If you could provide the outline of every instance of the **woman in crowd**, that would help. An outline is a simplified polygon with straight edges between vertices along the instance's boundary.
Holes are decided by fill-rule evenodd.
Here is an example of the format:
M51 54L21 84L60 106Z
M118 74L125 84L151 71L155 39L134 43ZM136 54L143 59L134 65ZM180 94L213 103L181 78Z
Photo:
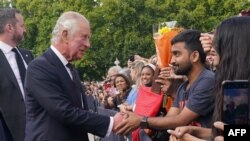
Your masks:
M126 101L125 105L130 106L130 109L132 109L132 107L133 107L136 100L137 99L138 89L141 83L140 82L141 71L145 63L144 62L140 60L137 60L131 63L130 72L131 70L130 77L131 75L133 86L132 84L132 89L129 94Z
M130 81L128 77L123 74L117 74L114 80L114 87L116 88L117 92L118 93L114 96L114 100L116 107L119 105L123 104L126 100L129 93L131 89L131 79Z

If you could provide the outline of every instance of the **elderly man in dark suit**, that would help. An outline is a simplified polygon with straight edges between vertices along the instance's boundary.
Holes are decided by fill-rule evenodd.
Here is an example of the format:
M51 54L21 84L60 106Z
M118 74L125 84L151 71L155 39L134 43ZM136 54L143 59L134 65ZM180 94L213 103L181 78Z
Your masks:
M0 8L0 79L0 107L2 110L2 116L4 119L9 130L15 141L24 141L25 123L25 106L24 102L25 98L23 85L24 85L25 72L28 64L33 58L31 52L25 49L17 48L17 46L24 38L24 34L26 31L24 25L23 17L18 10L10 8Z
M88 141L87 133L91 133L103 137L109 135L113 128L113 131L118 123L124 117L119 113L112 117L103 116L95 113L88 112L87 101L76 69L70 64L72 61L81 59L84 53L90 46L90 26L88 20L82 15L76 12L71 11L62 14L56 24L52 33L52 38L51 40L52 44L48 50L41 56L32 61L27 69L27 73L25 87L27 97L26 98L27 117L25 141L38 141L42 140L65 141Z

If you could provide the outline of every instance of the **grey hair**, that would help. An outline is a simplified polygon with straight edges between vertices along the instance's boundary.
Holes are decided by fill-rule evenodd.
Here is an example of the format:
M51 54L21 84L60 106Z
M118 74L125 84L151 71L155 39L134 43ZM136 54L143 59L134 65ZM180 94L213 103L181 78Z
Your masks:
M9 24L15 25L17 21L16 16L16 14L20 14L20 11L16 9L12 8L0 8L0 20L1 18L0 23L0 34L3 34L4 32L4 27L7 25L5 24L11 23Z
M131 71L130 70L128 67L125 67L123 68L117 73L125 75L129 80L131 83L132 81L130 74Z
M79 22L86 22L89 26L89 21L82 15L79 13L73 11L69 11L62 14L57 21L57 22L52 32L52 35L51 42L54 43L58 42L60 38L61 34L64 30L67 30L70 36L71 36L77 31Z
M117 75L122 68L119 66L113 66L109 68L108 73L108 74L114 71L115 73L116 71Z

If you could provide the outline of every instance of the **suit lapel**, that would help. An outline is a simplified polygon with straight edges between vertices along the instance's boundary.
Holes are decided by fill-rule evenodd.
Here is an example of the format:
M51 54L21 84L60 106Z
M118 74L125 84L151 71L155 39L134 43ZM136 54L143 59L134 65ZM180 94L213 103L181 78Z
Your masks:
M30 63L33 58L32 54L31 53L31 52L24 50L20 48L19 49L19 50L21 54L27 65Z
M13 72L13 71L10 66L4 54L3 53L1 49L0 52L0 65L3 70L5 70L6 73L10 79L19 90L21 91L21 90L17 82L17 80Z
M80 91L81 93L79 86L80 80L78 76L77 78L79 79L75 82L73 82L68 73L68 72L65 67L61 61L51 49L50 48L45 52L44 56L48 59L49 62L53 64L54 67L55 65L58 72L59 77L64 81L60 82L63 83L64 87L65 86L67 87L65 88L70 97L70 98L76 106L81 107L81 102ZM76 83L78 84L75 84Z
M83 87L81 83L81 82L78 71L76 69L73 71L75 71L77 76L76 79L76 83L78 86L81 96L82 95L81 99L82 98L85 111L86 110L88 110L88 107L85 94Z

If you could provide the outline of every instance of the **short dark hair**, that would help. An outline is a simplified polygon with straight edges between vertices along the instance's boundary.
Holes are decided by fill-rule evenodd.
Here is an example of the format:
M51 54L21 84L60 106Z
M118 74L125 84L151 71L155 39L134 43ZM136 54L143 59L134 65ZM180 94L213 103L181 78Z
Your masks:
M179 42L184 42L185 44L185 48L190 52L198 51L199 53L201 63L204 64L206 59L206 55L203 48L201 43L199 39L200 37L201 32L200 32L196 30L186 30L182 32L175 36L171 41L171 45L175 44Z
M121 77L125 79L127 86L128 84L128 89L132 88L131 87L131 83L129 79L126 75L118 73L115 78L114 81L118 78L119 77ZM114 87L116 87L116 83L114 82Z
M0 8L0 20L1 18L0 23L0 34L3 34L4 32L4 28L7 23L12 23L10 24L15 25L17 21L16 16L16 14L19 14L20 12L19 10L12 8Z

